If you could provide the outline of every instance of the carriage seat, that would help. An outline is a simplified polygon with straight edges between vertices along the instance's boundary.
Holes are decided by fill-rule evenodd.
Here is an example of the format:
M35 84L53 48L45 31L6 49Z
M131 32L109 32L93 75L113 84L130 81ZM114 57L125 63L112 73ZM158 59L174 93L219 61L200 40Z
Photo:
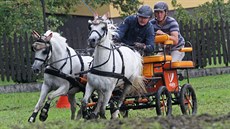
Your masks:
M143 57L143 60L144 64L147 63L164 62L173 60L172 59L172 56L170 55L164 55L166 56L162 55L155 55L153 56L147 56Z

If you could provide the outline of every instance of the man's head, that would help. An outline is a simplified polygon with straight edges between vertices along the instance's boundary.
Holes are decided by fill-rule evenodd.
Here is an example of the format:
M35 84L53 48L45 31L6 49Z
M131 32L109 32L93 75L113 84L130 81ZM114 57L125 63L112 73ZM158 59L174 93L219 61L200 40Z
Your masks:
M145 5L141 6L138 10L137 15L138 19L138 23L142 26L146 25L151 18L153 14L152 8L151 7L147 5Z
M167 16L168 11L168 7L167 3L160 1L161 2L157 2L154 6L154 13L156 20L160 22L164 21L166 16Z

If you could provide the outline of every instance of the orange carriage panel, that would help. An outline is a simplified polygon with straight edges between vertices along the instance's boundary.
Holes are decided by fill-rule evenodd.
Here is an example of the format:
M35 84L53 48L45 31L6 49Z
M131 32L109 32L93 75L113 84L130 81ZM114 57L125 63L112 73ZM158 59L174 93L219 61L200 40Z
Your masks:
M163 74L164 76L164 78L165 84L169 92L178 92L179 88L178 78L177 74L177 70L175 69L173 70L165 70Z
M156 91L160 88L158 87L164 86L164 81L162 79L158 81L157 82L153 87L147 87L146 89L148 93L158 92Z
M147 63L143 65L143 75L146 77L152 77L153 75L153 64L151 63Z
M143 65L143 75L148 78L150 78L154 76L154 73L162 73L163 72L162 65L161 63L155 63L157 64L151 63L147 63Z
M171 61L172 59L173 58L169 55L163 56L165 55L155 55L153 56L145 56L143 59L144 64L143 65L143 75L146 77L151 77L155 74L153 73L158 73L163 71L162 68L162 63L167 61Z

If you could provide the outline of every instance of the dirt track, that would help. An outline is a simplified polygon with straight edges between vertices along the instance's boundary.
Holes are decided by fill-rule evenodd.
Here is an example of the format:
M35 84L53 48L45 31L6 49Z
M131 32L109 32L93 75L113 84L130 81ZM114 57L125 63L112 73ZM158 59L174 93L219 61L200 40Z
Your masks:
M175 116L165 118L163 117L159 117L143 118L125 119L111 120L107 127L107 128L114 129L122 128L123 124L124 124L128 127L138 129L154 128L148 123L152 123L153 124L155 122L160 123L160 128L167 129L193 129L212 128L229 128L230 122L230 112L229 114L221 116L213 116L206 114L201 115L197 116Z

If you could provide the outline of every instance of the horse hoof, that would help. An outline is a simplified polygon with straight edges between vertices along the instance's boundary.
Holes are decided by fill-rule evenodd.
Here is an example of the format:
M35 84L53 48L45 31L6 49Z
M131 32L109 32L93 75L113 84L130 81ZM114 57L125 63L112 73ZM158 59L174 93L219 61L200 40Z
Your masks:
M39 120L43 122L46 121L46 120L48 116L47 114L46 116L40 115L39 118Z
M35 122L35 118L34 117L30 117L28 120L29 123L34 123Z
M97 119L98 117L99 116L94 113L92 113L89 115L89 119Z
M42 109L42 111L39 116L39 120L43 122L47 119L48 115L47 110L46 109Z
M102 119L106 119L106 116L105 115L101 115L100 118Z

